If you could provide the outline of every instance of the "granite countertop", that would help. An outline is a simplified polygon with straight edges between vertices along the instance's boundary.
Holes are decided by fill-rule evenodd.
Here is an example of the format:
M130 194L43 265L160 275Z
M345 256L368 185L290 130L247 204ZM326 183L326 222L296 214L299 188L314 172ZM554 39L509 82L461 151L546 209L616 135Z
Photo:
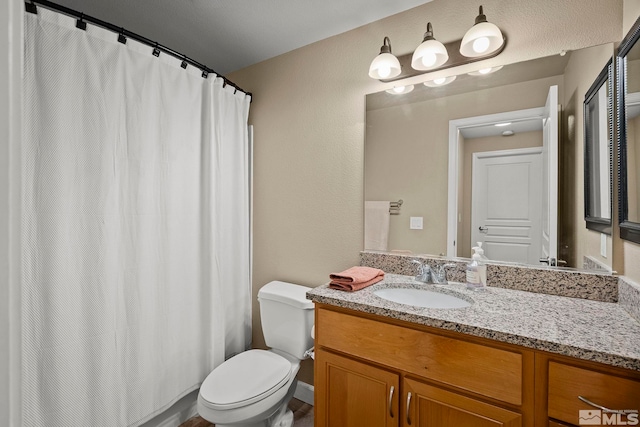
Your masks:
M413 276L386 274L384 281L355 292L348 292L331 289L326 285L315 288L307 293L307 298L315 302L341 307L391 318L519 345L526 347L640 371L640 323L618 304L492 287L483 292L467 290L465 285L458 283L435 285L415 281ZM374 291L391 287L419 288L452 294L473 303L470 307L453 309L431 309L395 303L374 295Z

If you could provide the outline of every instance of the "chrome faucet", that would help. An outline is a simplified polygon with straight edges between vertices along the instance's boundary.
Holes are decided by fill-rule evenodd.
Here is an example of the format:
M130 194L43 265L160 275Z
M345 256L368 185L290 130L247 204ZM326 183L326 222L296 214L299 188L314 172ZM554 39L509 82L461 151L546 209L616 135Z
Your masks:
M446 275L448 267L454 267L456 264L443 264L438 266L434 269L430 266L424 262L417 260L412 260L412 263L418 264L418 272L414 280L420 281L425 283L440 284L446 284L448 283Z
M415 275L415 280L420 281L426 283L431 283L432 279L432 270L429 265L418 260L412 260L412 264L413 263L418 265L418 272L416 276Z

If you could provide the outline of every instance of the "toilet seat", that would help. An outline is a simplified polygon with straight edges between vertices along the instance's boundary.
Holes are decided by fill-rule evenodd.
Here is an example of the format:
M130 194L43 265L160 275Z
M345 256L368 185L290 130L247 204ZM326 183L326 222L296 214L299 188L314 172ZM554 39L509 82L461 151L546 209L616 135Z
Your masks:
M292 364L282 356L266 350L249 350L235 356L218 366L205 380L200 389L200 396L205 400L208 407L215 410L227 410L249 405L270 395L287 383L291 376Z

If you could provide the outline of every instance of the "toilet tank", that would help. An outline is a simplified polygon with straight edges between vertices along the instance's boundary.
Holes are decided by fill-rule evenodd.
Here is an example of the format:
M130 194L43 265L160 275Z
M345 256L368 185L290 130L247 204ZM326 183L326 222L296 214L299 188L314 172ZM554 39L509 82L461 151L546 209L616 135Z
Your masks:
M276 350L285 352L299 359L303 359L305 351L313 347L313 340L310 333L314 323L314 303L306 298L306 292L312 288L280 281L272 281L262 287L258 292L258 296L263 334L267 346Z

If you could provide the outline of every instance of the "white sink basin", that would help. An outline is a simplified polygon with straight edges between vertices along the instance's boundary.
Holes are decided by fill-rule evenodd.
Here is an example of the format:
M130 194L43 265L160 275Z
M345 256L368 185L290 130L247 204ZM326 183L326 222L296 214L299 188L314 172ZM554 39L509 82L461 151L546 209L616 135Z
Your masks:
M471 303L461 298L444 293L427 290L410 288L387 288L374 291L373 293L379 297L397 303L428 308L449 309L469 307Z

